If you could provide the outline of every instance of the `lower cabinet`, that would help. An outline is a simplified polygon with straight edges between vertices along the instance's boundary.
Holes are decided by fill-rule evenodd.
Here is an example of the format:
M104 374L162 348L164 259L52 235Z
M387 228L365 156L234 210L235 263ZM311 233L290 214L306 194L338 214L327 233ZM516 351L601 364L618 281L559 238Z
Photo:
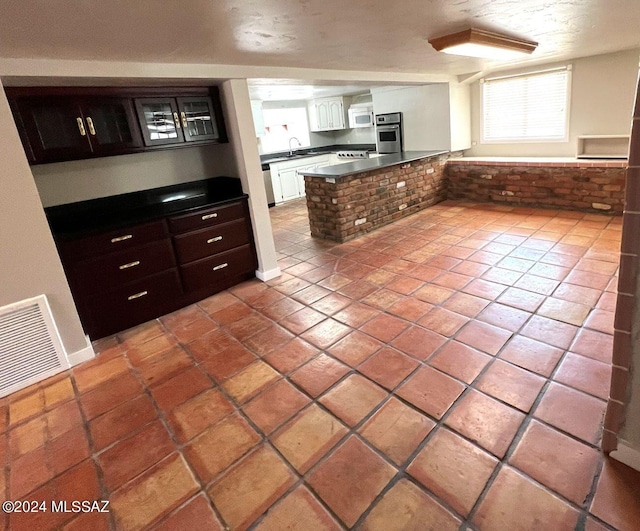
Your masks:
M275 202L277 205L287 201L305 196L304 177L300 175L300 171L306 171L330 165L332 164L331 154L321 155L322 156L307 157L276 163L270 165L271 177Z
M58 243L60 254L85 330L93 340L115 333L191 304L254 276L257 263L246 197L236 201L214 204L152 221Z
M198 292L201 290L205 290L211 285L226 283L240 272L250 273L247 269L247 265L252 264L252 256L253 252L249 244L245 246L218 254L192 262L181 267L182 278L186 290L192 292Z

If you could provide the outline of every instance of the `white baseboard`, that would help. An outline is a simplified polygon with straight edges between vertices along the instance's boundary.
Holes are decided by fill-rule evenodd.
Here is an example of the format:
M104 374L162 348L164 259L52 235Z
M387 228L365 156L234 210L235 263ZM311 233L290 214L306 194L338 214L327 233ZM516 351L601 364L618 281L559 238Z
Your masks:
M257 278L264 282L277 278L281 275L281 271L279 267L270 270L264 271L256 270L255 274Z
M624 440L618 439L618 446L617 450L611 452L609 456L623 463L636 470L640 471L640 448L634 447Z
M73 353L67 354L67 358L71 367L83 362L91 359L95 357L95 353L90 340L87 336L86 341L88 342L86 347Z

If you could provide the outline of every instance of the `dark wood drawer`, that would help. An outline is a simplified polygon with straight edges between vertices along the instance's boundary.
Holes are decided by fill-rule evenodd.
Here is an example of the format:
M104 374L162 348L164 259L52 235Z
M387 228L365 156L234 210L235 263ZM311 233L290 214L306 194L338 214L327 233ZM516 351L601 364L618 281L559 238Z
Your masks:
M171 232L177 234L213 226L235 220L245 217L245 210L243 202L238 202L216 207L199 210L196 212L179 216L175 216L168 218L169 225Z
M164 220L158 220L118 230L103 233L76 240L60 243L59 248L63 259L69 263L91 257L104 255L106 253L128 250L150 242L165 239L168 235Z
M170 238L161 240L144 245L135 248L108 254L99 258L82 261L72 266L70 272L70 279L76 289L87 293L99 293L112 290L130 282L136 281L168 269L176 265Z
M250 241L247 225L244 219L234 221L210 228L192 232L174 237L175 244L178 262L183 264L212 255L217 253L226 251L245 244Z
M256 263L253 251L250 244L235 249L218 254L214 256L193 262L180 268L184 287L186 292L196 291L220 283L224 283L229 278L243 275L255 269Z
M128 328L134 325L147 321L172 310L176 300L182 295L182 291L177 268L173 268L167 271L130 283L112 291L88 298L86 304L89 321L87 325L89 334L93 332L96 337L105 335Z

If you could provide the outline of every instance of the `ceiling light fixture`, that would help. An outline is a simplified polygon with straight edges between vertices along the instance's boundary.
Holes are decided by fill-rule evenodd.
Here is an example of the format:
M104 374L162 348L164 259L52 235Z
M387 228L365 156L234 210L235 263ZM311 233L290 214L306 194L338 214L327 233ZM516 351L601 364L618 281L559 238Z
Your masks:
M531 54L536 48L538 43L488 31L471 28L467 30L445 36L429 39L429 43L433 46L435 50L450 54L482 58L491 59L507 59L519 57L523 54Z

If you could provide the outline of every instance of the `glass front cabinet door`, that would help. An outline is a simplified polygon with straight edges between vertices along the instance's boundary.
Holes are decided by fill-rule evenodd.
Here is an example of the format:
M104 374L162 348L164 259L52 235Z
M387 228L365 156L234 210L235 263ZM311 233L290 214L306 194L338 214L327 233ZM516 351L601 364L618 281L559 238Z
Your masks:
M180 119L178 106L175 98L139 98L135 100L136 108L141 127L145 145L149 146L180 143L184 141L184 137Z
M106 155L112 153L117 153L142 146L139 130L131 98L110 98L106 97L87 99L82 104L82 113L85 119L87 134L92 145L92 151L96 154Z
M215 119L212 99L208 97L179 97L177 101L182 126L185 139L187 142L219 139L219 134Z

